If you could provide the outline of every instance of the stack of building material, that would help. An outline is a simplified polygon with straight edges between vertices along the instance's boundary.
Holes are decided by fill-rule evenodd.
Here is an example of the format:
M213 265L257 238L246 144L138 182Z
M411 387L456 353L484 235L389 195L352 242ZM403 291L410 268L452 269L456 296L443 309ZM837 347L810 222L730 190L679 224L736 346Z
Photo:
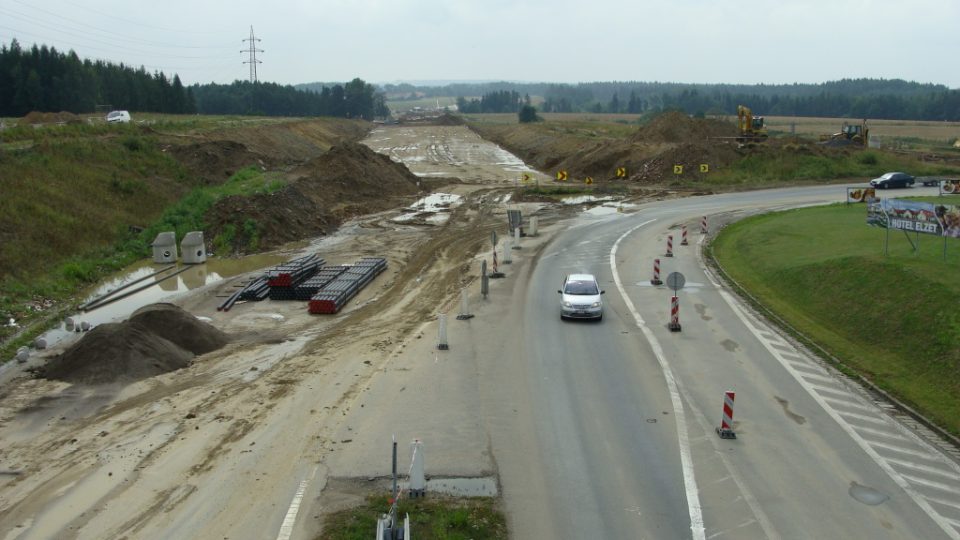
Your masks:
M332 314L336 313L365 286L386 268L386 260L382 258L364 258L353 265L318 291L309 301L309 313L314 314Z
M339 266L326 266L322 267L311 277L295 287L295 295L298 300L308 301L320 291L324 287L342 274L350 268L349 266L337 265Z
M293 300L297 299L295 288L314 275L325 261L313 254L312 256L288 262L273 268L266 273L267 281L270 288L269 295L270 300Z

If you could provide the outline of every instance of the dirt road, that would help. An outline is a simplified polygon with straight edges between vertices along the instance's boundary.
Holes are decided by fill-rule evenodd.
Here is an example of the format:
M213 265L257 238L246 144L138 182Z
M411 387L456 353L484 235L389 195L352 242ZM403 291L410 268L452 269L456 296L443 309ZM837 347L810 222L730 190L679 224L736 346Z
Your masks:
M32 377L8 367L0 394L0 531L2 538L311 538L319 531L320 514L351 498L346 490L335 490L329 479L387 476L389 469L389 441L394 433L403 444L415 436L426 440L429 475L495 476L496 467L475 414L477 367L456 342L460 329L451 327L451 352L435 352L436 318L439 313L456 313L460 290L468 285L476 298L480 251L488 251L490 231L503 232L510 185L524 168L521 162L462 127L400 127L373 132L367 144L406 163L420 176L455 176L464 180L444 191L463 197L445 220L433 213L400 209L352 221L332 236L287 250L291 258L316 251L331 264L348 263L361 256L385 256L390 267L335 317L309 316L303 303L268 301L238 305L227 314L214 309L241 279L218 282L176 302L235 337L225 349L201 357L189 368L126 386L76 386ZM541 220L548 231L557 213L544 208ZM518 204L527 216L540 207Z

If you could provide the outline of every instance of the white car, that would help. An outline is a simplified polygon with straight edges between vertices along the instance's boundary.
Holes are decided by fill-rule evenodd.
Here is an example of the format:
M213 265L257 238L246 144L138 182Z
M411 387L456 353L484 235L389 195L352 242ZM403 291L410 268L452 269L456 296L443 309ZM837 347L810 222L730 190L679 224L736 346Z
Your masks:
M125 110L115 110L107 114L106 119L106 123L129 123L131 119L129 112Z
M562 289L557 291L561 296L561 319L574 318L580 318L602 320L603 308L601 296L605 291L601 290L595 277L590 274L570 274L565 277Z

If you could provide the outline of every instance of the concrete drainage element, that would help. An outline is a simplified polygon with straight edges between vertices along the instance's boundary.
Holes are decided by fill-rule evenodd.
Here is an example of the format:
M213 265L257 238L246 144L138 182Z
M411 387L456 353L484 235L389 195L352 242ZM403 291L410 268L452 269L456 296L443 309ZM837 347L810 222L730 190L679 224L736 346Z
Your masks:
M175 263L178 257L176 238L176 234L172 231L159 233L151 245L153 252L153 261L158 264Z
M181 243L181 250L184 264L195 264L204 263L207 259L202 231L192 231L187 233Z

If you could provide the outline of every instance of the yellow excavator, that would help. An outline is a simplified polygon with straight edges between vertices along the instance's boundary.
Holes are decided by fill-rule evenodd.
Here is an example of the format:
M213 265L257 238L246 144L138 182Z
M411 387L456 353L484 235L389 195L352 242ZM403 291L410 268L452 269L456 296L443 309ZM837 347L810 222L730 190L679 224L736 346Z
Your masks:
M737 142L762 142L766 140L768 136L767 130L764 125L764 120L763 116L753 116L750 108L743 105L738 105L737 112L737 121L738 131Z
M865 118L860 124L852 124L845 122L842 124L840 132L828 135L823 135L820 137L822 145L829 146L844 146L853 145L866 146L869 140L869 129Z

